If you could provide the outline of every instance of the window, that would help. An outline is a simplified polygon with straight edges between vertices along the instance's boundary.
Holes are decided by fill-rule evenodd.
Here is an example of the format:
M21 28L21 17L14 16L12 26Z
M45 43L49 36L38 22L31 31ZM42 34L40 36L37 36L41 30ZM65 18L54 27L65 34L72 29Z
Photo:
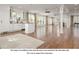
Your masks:
M38 17L37 22L38 26L42 26L46 24L46 17L41 15L36 16Z
M35 15L31 13L30 12L28 18L29 16L29 23L33 23L34 25L35 21Z
M52 17L49 17L48 20L48 24L52 24L53 20Z

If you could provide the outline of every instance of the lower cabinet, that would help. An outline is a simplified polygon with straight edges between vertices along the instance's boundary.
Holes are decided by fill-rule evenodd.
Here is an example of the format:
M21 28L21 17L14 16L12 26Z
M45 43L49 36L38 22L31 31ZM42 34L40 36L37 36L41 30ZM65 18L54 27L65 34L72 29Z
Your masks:
M20 30L24 29L24 24L11 24L9 28L11 29L8 31L13 31L11 32Z
M33 24L0 24L0 33L7 32L11 32L18 31L24 29L25 29L25 33L30 33L34 32L35 28L35 25Z
M0 33L5 32L11 32L21 30L25 28L24 25L25 24L0 24Z
M8 24L0 24L0 33L6 32L10 31L9 30Z

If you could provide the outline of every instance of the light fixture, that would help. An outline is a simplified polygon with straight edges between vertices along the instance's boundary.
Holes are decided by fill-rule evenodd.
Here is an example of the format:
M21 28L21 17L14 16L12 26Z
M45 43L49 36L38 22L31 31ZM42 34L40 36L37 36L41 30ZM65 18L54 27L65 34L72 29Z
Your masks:
M50 10L46 9L45 12L46 13L50 13Z

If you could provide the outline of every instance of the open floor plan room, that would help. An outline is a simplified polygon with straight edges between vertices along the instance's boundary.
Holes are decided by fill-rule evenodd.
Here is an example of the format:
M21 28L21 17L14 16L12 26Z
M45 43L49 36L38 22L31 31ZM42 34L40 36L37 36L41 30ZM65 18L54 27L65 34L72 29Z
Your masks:
M79 33L79 5L77 4L0 4L0 48L2 49L6 49L21 48L25 48L42 49L46 49L63 48L68 48L70 49L79 48L79 35L78 37Z

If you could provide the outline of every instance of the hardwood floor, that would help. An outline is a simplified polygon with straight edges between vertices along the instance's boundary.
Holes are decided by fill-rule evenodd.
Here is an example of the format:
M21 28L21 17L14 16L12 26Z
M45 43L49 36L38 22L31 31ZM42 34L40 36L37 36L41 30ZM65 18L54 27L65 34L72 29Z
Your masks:
M63 29L63 33L62 34L58 32L61 31L55 27L50 25L50 26L47 27L43 27L37 28L37 32L36 32L29 34L28 35L38 39L41 40L43 40L45 43L39 47L37 48L71 48L69 49L75 48L79 48L79 35L78 37L79 33L79 28L75 27L69 28L70 29L65 28Z
M60 28L55 27L55 26L50 25L46 27L44 26L40 27L36 29L36 32L27 34L25 33L23 32L25 31L20 31L12 33L9 33L5 35L1 35L4 36L9 35L13 34L12 35L17 33L21 33L27 35L38 39L39 40L43 40L44 42L45 43L38 47L39 48L43 49L41 48L45 49L49 49L52 48L50 49L55 48L71 48L69 49L75 48L79 48L79 28L78 27L66 28L63 29L63 33L60 33Z

